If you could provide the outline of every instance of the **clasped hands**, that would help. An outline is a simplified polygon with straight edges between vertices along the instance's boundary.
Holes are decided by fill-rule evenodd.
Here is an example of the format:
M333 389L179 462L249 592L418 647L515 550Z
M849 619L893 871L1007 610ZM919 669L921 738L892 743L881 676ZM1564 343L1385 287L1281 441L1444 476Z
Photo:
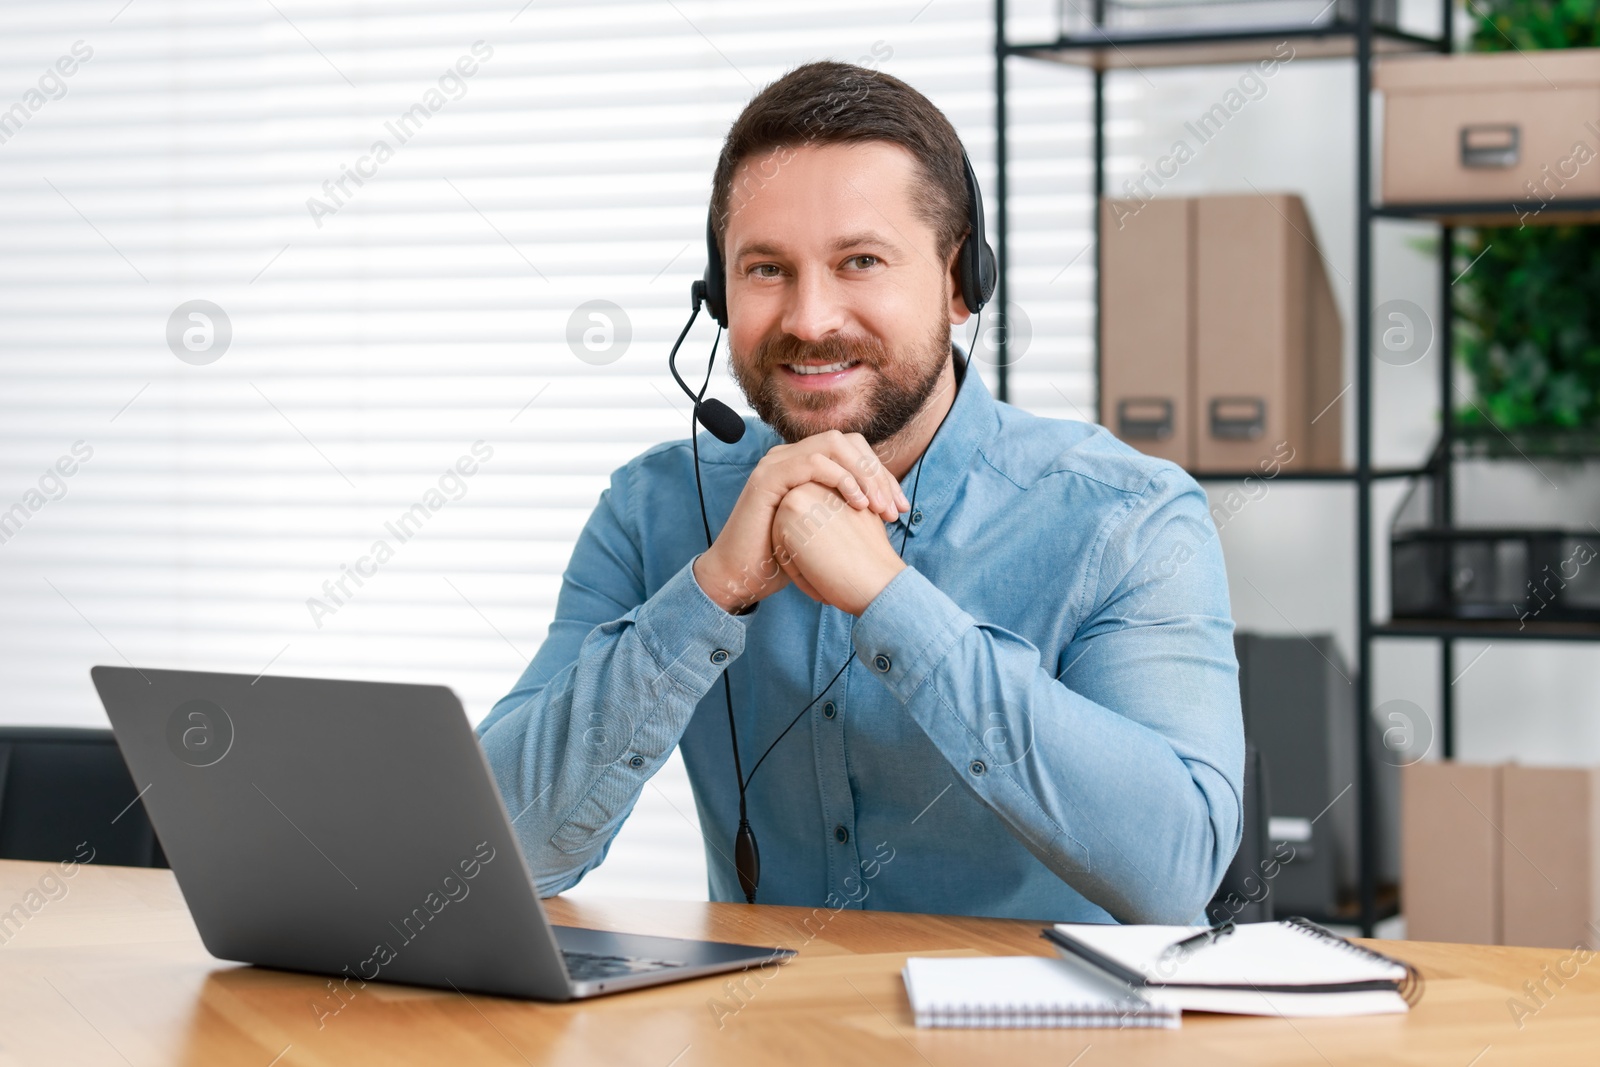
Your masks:
M884 527L911 506L896 480L861 435L832 430L771 449L753 469L726 523L711 547L694 562L694 577L710 597L727 611L738 611L777 592L792 581L801 593L858 617L904 566Z

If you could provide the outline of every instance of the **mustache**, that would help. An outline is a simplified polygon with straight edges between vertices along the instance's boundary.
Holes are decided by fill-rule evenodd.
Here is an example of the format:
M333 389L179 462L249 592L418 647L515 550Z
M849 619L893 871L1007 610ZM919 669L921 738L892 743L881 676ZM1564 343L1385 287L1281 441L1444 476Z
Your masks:
M887 359L887 351L882 341L875 337L851 338L830 336L816 342L808 342L787 333L781 333L764 338L753 353L753 364L763 370L776 370L780 365L790 363L833 363L847 361L858 361L873 367L882 366Z

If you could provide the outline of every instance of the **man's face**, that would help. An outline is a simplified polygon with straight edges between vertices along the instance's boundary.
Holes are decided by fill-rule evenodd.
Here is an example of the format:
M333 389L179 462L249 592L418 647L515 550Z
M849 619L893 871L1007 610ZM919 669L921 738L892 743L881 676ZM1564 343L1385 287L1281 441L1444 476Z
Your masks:
M730 352L734 375L758 416L790 443L829 429L860 433L873 445L891 438L926 404L950 358L950 327L969 317L948 261L938 258L935 232L913 209L916 163L910 152L895 143L873 141L779 149L744 161L734 173L734 194L725 233Z

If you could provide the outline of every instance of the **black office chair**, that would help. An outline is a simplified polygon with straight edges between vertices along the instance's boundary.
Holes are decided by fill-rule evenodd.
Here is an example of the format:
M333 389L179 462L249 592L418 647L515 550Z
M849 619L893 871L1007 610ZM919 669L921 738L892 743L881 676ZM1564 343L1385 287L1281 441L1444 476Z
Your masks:
M1205 914L1213 924L1230 919L1239 923L1273 921L1274 915L1271 873L1277 873L1271 861L1271 846L1268 831L1268 814L1270 810L1270 793L1264 759L1258 749L1247 743L1242 799L1244 828L1241 844Z
M110 729L45 727L0 727L0 858L56 862L72 860L115 865L166 868L168 864Z

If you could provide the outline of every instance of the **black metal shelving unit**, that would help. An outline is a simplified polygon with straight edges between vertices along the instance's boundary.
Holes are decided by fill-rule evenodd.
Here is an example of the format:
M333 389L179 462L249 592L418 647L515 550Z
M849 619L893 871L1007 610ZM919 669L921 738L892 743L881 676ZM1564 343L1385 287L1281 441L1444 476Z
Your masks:
M1600 200L1569 200L1556 205L1492 203L1374 204L1372 185L1372 76L1375 57L1390 54L1452 51L1454 0L1441 0L1440 36L1430 37L1375 24L1370 0L1357 2L1355 22L1335 21L1319 27L1295 26L1162 32L1105 29L1105 0L1084 0L1095 28L1048 41L1011 43L1005 34L1006 0L995 0L996 189L995 245L999 268L998 307L1007 309L1007 59L1015 57L1079 67L1091 74L1093 91L1093 179L1095 244L1099 247L1100 201L1106 192L1106 77L1112 70L1229 64L1271 58L1271 46L1286 40L1295 46L1297 59L1352 60L1356 69L1356 245L1353 312L1356 445L1355 467L1345 471L1278 473L1276 479L1352 485L1356 496L1356 753L1366 754L1372 694L1372 643L1380 638L1439 640L1442 755L1455 755L1454 642L1459 639L1600 640L1600 624L1373 620L1372 488L1377 481L1432 473L1438 476L1441 519L1447 526L1454 521L1452 462L1455 432L1452 420L1454 394L1451 293L1455 226L1516 223L1519 211L1539 210L1542 222L1600 220ZM1372 463L1372 398L1373 226L1386 218L1439 223L1439 348L1440 444L1434 467L1378 470ZM1376 793L1370 761L1362 757L1357 764L1359 819L1358 893L1354 913L1326 918L1358 924L1369 937L1378 921L1398 912L1396 895L1376 885ZM1008 398L1005 330L997 338L998 396ZM1261 476L1257 472L1205 472L1203 481ZM1097 326L1095 381L1101 377ZM1096 270L1094 298L1098 310L1099 278Z

